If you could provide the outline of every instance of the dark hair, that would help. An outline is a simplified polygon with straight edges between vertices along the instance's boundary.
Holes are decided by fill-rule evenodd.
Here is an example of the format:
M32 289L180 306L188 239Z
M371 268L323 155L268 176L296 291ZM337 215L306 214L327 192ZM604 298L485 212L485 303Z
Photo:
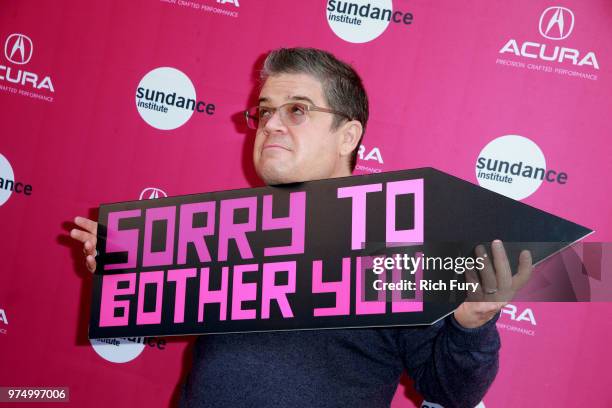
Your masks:
M339 60L329 52L313 48L282 48L271 51L266 57L260 77L263 82L270 76L285 73L303 73L311 75L321 82L326 102L330 108L346 114L361 123L363 131L358 143L353 152L349 163L351 171L356 167L357 154L362 141L369 115L368 104L368 98L360 77L354 69L348 64ZM334 115L332 126L332 131L337 129L346 119L340 115Z

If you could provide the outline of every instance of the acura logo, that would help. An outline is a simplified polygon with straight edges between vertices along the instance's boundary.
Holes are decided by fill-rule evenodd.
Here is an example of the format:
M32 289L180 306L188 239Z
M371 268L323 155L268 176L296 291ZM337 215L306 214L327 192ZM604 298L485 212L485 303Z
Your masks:
M139 200L150 199L164 198L167 197L167 193L162 190L158 188L150 187L148 187L143 190L140 195Z
M26 64L31 60L33 49L33 44L30 38L24 34L14 33L9 36L6 41L4 50L6 58L12 63L20 65Z
M541 15L539 23L539 30L541 35L547 39L556 40L561 40L567 38L572 32L574 25L574 16L572 11L568 8L557 6L546 8Z

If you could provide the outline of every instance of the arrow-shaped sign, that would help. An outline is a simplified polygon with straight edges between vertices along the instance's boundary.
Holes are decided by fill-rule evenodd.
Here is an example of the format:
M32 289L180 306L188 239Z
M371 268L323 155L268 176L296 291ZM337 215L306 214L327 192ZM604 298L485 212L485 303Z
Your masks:
M503 239L514 271L519 250L529 249L536 263L592 232L584 227L431 168L313 181L280 186L235 190L102 205L99 213L97 270L94 280L89 334L91 338L172 335L255 331L429 324L452 312L466 295L463 274L476 243Z

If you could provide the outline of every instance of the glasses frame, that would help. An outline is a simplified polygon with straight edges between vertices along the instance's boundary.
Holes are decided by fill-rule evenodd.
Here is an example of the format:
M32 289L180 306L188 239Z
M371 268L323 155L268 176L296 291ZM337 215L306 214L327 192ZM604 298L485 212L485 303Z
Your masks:
M272 111L272 115L280 110L282 113L282 108L288 105L300 105L304 107L306 112L310 112L313 111L326 113L335 114L343 117L350 121L354 119L347 114L339 111L338 111L327 108L321 107L306 103L297 101L295 102L288 102L281 105L277 107L264 107ZM251 119L257 123L255 130L261 128L260 123L260 119L249 114L249 111L260 108L259 104L258 106L254 106L244 111L245 119L247 123L247 127L254 129L249 126L249 121ZM297 124L287 124L283 114L279 112L280 119L283 124L288 127L293 126L298 126L304 123L304 122Z

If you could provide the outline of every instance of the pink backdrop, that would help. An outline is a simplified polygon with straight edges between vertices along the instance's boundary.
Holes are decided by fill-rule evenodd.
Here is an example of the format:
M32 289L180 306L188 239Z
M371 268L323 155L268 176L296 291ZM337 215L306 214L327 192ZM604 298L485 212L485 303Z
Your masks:
M157 195L177 195L260 185L250 165L251 135L242 124L240 111L253 104L256 94L254 74L266 52L279 46L308 46L322 48L353 64L364 80L370 99L370 118L357 173L432 166L477 184L475 165L488 143L496 141L486 156L510 154L515 162L545 159L546 168L567 174L566 183L544 181L521 201L596 230L588 241L612 240L609 194L611 190L612 78L612 4L609 0L519 1L353 1L412 14L411 24L377 22L366 16L361 26L328 20L325 1L244 0L142 1L3 1L0 7L0 118L1 124L0 177L31 186L30 194L0 190L0 206L2 262L0 272L0 386L68 386L73 406L165 406L176 402L178 385L190 367L190 338L139 339L140 343L92 345L86 337L91 286L80 251L67 236L74 215L95 217L98 204ZM537 304L515 304L506 308L498 323L503 342L499 374L483 403L488 407L545 406L612 407L609 340L612 333L611 304ZM178 120L135 107L135 92L146 74L160 67L173 67L187 76L199 101L215 105L214 114L196 113L174 130L161 130L157 121L176 125ZM393 402L394 408L419 406L422 401L404 380ZM533 184L520 178L512 185L496 184L510 196ZM507 144L498 138L515 134L531 141L527 148ZM188 93L178 77L161 85ZM329 3L331 20L340 15L338 1ZM557 259L542 267L556 267L565 261ZM600 266L612 266L603 257Z

